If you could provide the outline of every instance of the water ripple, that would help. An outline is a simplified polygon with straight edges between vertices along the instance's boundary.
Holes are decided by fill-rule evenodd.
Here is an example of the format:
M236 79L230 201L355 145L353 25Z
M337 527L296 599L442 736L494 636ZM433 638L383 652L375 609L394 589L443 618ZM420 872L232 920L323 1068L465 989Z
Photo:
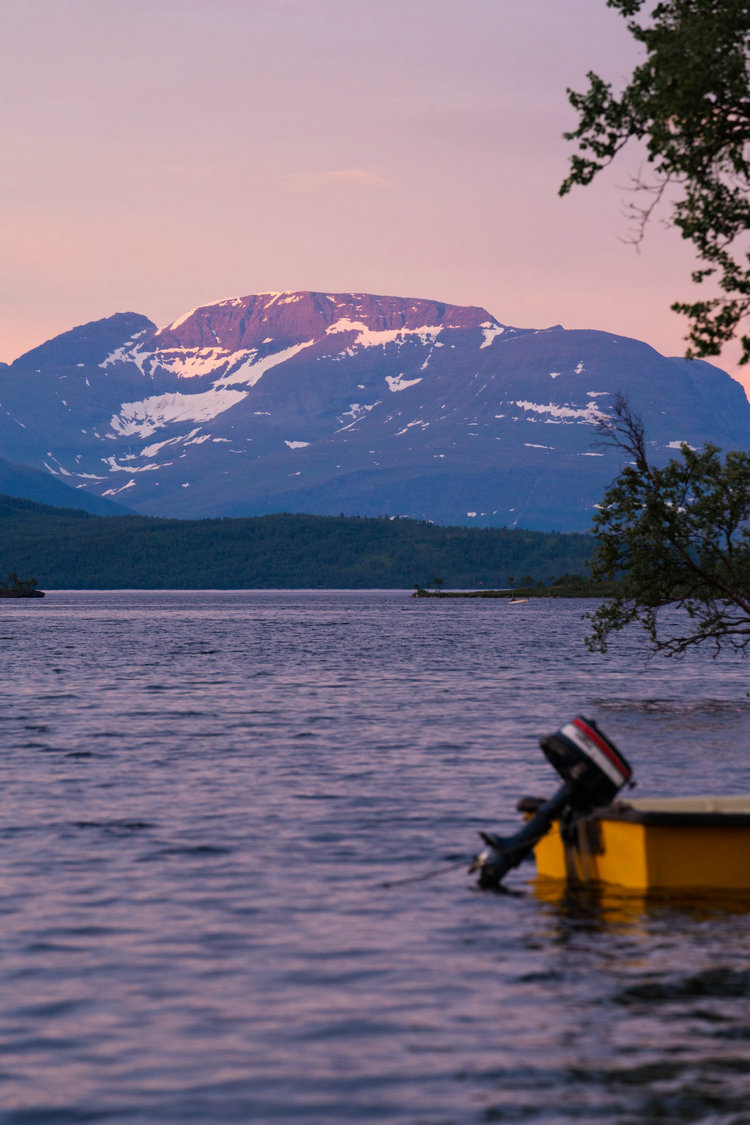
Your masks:
M507 895L479 894L461 860L478 846L478 828L517 828L516 798L523 793L549 794L558 786L537 742L578 712L595 717L631 760L643 794L750 791L750 706L743 663L691 655L680 663L648 661L632 636L603 658L585 651L580 602L530 603L522 622L491 601L420 604L401 593L49 593L43 612L13 618L20 625L1 652L0 719L4 745L0 1048L0 1125L235 1125L258 1121L301 1125L479 1125L484 1122L744 1123L750 1101L747 940L748 901L664 901L560 887L553 896L535 884L532 864L509 875Z

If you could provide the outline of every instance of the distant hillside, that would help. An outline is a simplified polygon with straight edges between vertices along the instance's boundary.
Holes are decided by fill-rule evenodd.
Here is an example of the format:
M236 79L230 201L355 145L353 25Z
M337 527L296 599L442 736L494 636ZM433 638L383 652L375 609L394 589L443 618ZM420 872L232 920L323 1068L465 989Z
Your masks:
M132 510L123 505L86 491L82 488L74 488L55 477L49 472L0 458L0 494L33 500L38 503L70 508L75 507L94 514L105 515L125 514Z
M447 587L504 586L509 579L547 581L566 573L582 573L591 550L590 536L501 529L442 527L419 521L278 514L240 519L174 520L136 516L101 517L0 495L0 575L8 571L36 577L42 588L62 589L169 588L406 588L441 577Z

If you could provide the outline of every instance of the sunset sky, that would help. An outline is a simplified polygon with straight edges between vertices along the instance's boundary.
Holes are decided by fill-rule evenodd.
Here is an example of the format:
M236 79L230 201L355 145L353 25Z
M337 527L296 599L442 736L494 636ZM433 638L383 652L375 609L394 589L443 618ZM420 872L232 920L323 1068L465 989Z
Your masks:
M1 289L0 359L7 362L59 332L117 311L134 310L164 324L196 305L256 291L299 289L372 292L483 306L504 323L527 327L597 328L646 340L665 354L681 354L685 325L668 306L691 295L692 256L677 234L653 223L639 254L628 242L629 175L638 170L637 152L590 188L557 198L570 149L561 134L574 123L564 89L585 87L585 71L595 69L619 85L638 57L621 19L598 0L223 0L0 0ZM720 362L732 371L733 353Z

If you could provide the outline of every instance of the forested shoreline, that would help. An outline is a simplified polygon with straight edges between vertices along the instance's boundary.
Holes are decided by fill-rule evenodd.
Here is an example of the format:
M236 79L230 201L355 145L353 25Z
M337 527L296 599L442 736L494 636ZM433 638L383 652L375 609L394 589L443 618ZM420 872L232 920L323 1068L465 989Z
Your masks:
M330 588L408 588L440 578L446 587L473 588L550 583L563 574L583 574L594 545L591 537L583 534L440 526L426 522L401 519L279 514L235 519L182 520L133 516L103 517L0 495L0 573L34 574L42 588L73 589L153 588L157 589Z

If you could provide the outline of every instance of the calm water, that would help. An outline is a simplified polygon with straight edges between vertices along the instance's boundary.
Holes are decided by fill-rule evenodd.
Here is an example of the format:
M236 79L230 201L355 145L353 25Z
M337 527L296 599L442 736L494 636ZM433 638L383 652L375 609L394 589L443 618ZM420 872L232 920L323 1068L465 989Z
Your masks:
M514 896L480 893L461 864L432 880L392 885L477 849L479 827L513 828L520 793L550 794L558 783L538 748L538 739L579 712L595 717L633 763L641 795L750 791L750 664L700 655L645 665L637 638L627 638L605 659L584 651L581 602L425 602L400 593L76 593L0 605L3 776L0 1055L0 1124L289 1122L435 1125L496 1122L750 1122L750 903L664 903L575 895L544 900L535 889L533 864L508 877Z

